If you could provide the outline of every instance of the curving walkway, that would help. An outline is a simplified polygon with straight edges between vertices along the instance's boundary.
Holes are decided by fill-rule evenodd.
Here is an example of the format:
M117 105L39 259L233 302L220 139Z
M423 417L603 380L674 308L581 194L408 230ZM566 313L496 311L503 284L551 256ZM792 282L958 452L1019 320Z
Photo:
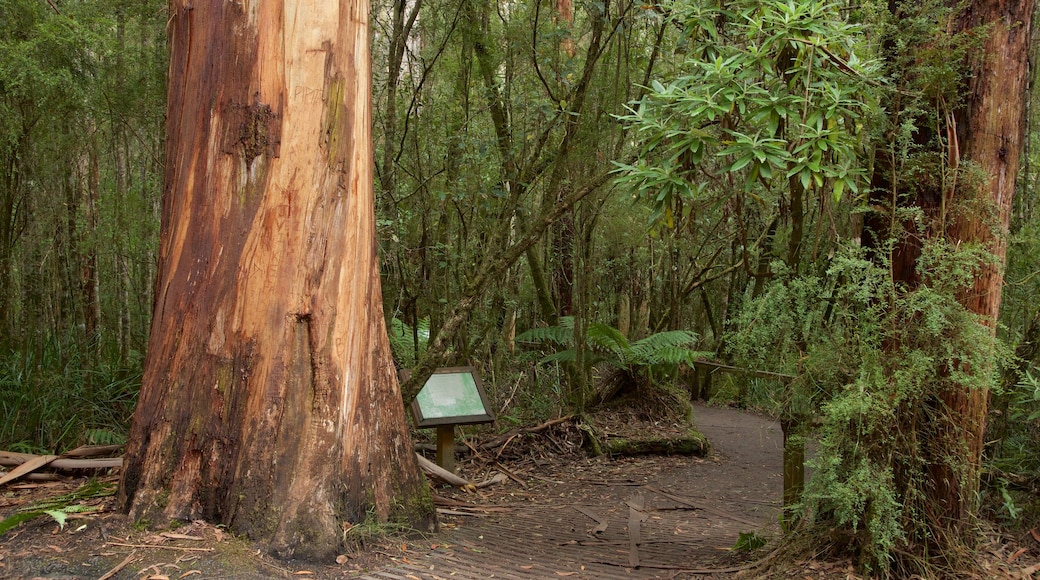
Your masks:
M709 578L728 575L710 570L727 569L726 558L741 532L775 533L782 487L780 426L773 421L738 410L696 406L696 425L713 444L713 458L651 458L607 463L594 479L577 468L572 479L557 474L536 494L518 494L517 500L497 505L485 515L444 517L444 544L416 560L400 562L362 576L367 580L462 580L554 578L595 579Z

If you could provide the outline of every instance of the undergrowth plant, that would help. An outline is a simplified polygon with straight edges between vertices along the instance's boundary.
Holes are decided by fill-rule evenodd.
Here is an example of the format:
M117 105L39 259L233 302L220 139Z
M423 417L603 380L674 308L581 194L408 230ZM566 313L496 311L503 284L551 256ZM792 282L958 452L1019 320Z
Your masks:
M598 396L598 402L604 402L628 388L643 389L652 387L664 392L673 391L672 385L682 365L691 366L698 358L711 358L714 353L696 351L693 347L699 342L699 335L689 330L675 330L656 333L632 342L616 328L602 323L590 323L585 328L585 344L580 346L587 352L582 358L586 367L583 371L589 373L594 366L603 365L613 370L614 374L606 378ZM520 344L547 344L555 348L554 352L542 358L540 364L574 364L579 358L575 338L574 317L562 317L558 325L531 329L517 336L515 341ZM688 406L688 396L676 398Z
M140 361L129 367L101 360L76 345L64 345L54 338L37 353L32 349L0 356L0 449L32 453L60 452L84 444L120 444L124 442L140 385Z
M0 536L21 523L43 516L49 516L63 529L70 514L91 513L99 510L99 506L82 503L95 499L115 495L117 488L116 484L92 479L76 490L20 509L14 514L0 521Z
M966 387L981 391L992 385L1005 353L987 327L955 300L956 292L970 286L979 262L989 258L975 247L956 247L940 240L925 243L920 264L925 282L913 289L894 283L886 263L853 246L836 255L825 275L800 277L795 283L773 284L763 296L746 302L729 341L743 364L762 364L770 358L781 363L780 370L798 373L799 379L790 384L784 401L775 393L777 413L791 412L791 407L818 416L816 457L800 510L808 526L836 556L852 553L869 571L888 576L898 554L926 554L935 544L933 519L943 515L929 500L927 471L967 455L959 444L958 427L947 420L941 397L943 390ZM900 574L927 574L925 560L899 558ZM804 342L809 348L792 352L792 345ZM965 476L955 468L952 477ZM922 569L906 569L916 562Z
M429 342L430 334L430 323L429 318L420 319L416 325L410 325L396 317L390 319L387 329L392 351L396 360L405 368L409 368L415 365L418 360L424 353Z

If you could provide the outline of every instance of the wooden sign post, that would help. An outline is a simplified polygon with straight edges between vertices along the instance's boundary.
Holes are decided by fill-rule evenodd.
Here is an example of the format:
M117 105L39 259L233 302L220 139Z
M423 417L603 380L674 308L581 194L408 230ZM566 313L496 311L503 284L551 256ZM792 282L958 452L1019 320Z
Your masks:
M496 419L488 403L482 382L474 367L440 368L432 374L411 404L411 408L417 428L437 427L437 465L453 473L455 468L454 441L455 425L490 423Z

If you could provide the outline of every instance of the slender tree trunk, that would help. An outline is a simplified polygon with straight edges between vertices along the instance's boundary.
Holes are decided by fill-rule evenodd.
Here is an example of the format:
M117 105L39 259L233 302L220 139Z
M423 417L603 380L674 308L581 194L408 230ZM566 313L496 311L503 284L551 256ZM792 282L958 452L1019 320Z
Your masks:
M224 524L264 544L279 557L326 559L338 553L345 530L373 515L424 529L433 524L434 510L414 459L384 323L376 249L372 173L368 8L363 0L244 3L174 0L171 6L166 183L155 308L141 394L132 425L120 490L120 503L135 518L158 524L171 519L201 518Z

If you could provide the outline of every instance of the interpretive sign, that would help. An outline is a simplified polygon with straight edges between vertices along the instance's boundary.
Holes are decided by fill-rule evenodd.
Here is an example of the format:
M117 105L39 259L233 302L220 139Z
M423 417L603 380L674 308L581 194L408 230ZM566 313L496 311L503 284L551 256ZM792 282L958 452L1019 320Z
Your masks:
M482 383L474 367L457 367L455 368L442 368L435 371L427 381L414 400L411 406L417 427L421 428L442 425L478 424L491 422L496 419L489 407Z
M450 472L454 472L454 433L456 425L487 423L495 420L494 414L490 409L482 383L474 367L439 368L432 374L411 404L411 409L418 428L437 427L437 464Z

